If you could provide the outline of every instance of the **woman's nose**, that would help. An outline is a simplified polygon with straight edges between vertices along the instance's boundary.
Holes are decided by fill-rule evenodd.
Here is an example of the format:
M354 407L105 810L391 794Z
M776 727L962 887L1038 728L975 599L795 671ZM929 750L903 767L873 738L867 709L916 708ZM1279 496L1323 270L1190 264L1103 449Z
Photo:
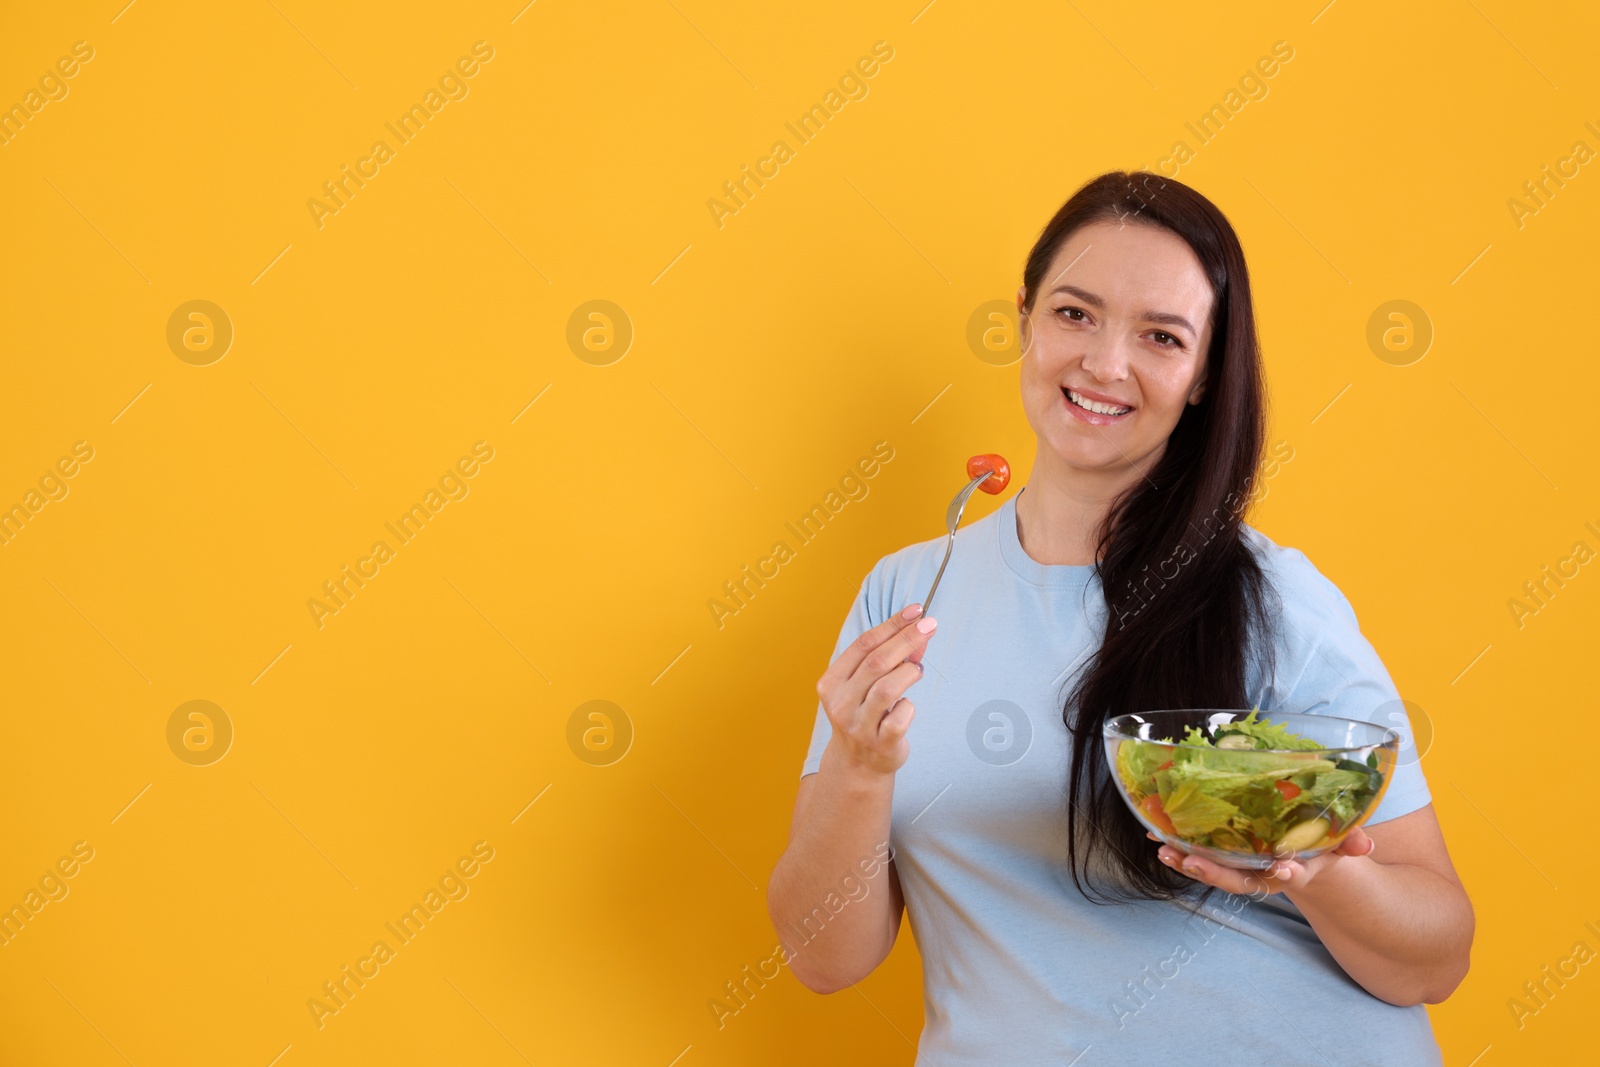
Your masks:
M1125 379L1128 374L1128 355L1120 341L1114 338L1102 336L1088 341L1082 360L1083 368L1099 381L1107 383Z

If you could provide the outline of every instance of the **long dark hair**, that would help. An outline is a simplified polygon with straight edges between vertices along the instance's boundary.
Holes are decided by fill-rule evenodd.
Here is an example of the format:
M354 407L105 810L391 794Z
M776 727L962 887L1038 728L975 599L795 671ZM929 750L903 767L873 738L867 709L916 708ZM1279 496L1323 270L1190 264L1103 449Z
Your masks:
M1159 227L1183 239L1198 257L1214 296L1205 393L1199 404L1186 406L1157 464L1113 503L1098 533L1097 572L1108 609L1104 639L1096 653L1080 669L1064 703L1063 718L1072 736L1067 854L1072 877L1081 894L1097 903L1187 897L1198 883L1160 863L1154 845L1117 791L1102 739L1103 723L1114 714L1165 709L1246 707L1246 674L1252 656L1270 656L1266 627L1273 606L1271 589L1244 535L1243 520L1262 450L1265 427L1265 391L1248 276L1240 242L1229 222L1211 202L1187 185L1152 173L1113 171L1092 179L1072 196L1043 229L1025 264L1024 314L1029 314L1059 248L1081 225L1106 220ZM1112 878L1089 877L1097 866Z

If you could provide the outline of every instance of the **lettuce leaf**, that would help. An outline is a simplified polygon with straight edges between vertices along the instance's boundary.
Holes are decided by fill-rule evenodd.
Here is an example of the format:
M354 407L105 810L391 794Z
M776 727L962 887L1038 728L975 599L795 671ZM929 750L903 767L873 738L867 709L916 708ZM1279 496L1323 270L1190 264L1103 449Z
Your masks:
M1320 811L1325 811L1332 815L1341 826L1352 819L1369 795L1369 775L1348 770L1334 769L1319 775L1311 791L1304 798Z
M1231 818L1240 810L1234 805L1205 791L1195 781L1188 781L1176 787L1163 803L1163 807L1178 834L1189 841L1228 825Z
M1124 739L1117 749L1118 772L1126 788L1131 792L1149 793L1149 779L1157 767L1171 758L1171 751L1160 745L1138 740Z
M1286 806L1283 795L1271 779L1261 779L1251 783L1230 799L1239 809L1241 816L1254 820L1258 819L1270 821L1281 817Z
M1215 753L1204 753L1180 763L1175 762L1170 772L1176 782L1192 780L1202 783L1208 792L1217 793L1241 789L1256 781L1284 779L1306 774L1332 773L1335 765L1331 760L1295 758L1274 753L1220 750Z
M1215 732L1219 738L1231 734L1241 735L1252 739L1255 749L1311 750L1323 747L1318 742L1292 733L1287 727L1258 720L1258 709L1252 709L1245 719L1218 727Z

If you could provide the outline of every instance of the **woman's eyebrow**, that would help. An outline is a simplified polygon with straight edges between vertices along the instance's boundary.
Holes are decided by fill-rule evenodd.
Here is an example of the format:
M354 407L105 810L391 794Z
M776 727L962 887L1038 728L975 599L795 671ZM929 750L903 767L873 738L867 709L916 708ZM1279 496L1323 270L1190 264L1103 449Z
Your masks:
M1183 327L1192 334L1197 336L1197 332L1193 326L1185 317L1172 313L1152 311L1146 311L1140 316L1141 320ZM1058 293L1065 293L1075 296L1095 309L1103 309L1105 303L1098 296L1075 286L1064 284L1052 289L1049 295L1053 296Z

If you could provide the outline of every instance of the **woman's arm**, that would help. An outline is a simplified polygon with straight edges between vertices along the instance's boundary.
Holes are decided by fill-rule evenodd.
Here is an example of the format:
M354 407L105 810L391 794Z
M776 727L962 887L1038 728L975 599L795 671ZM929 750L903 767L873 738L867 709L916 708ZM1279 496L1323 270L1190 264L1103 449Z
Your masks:
M797 979L817 993L832 993L863 979L886 958L898 934L904 903L889 844L895 774L910 755L906 736L916 709L902 694L922 676L920 660L937 625L932 618L918 620L921 606L913 605L860 635L841 650L817 684L817 692L832 731L821 756L818 773L802 777L788 846L773 869L767 892L769 914L776 930L795 953L788 962Z
M1162 858L1199 880L1237 894L1283 892L1296 905L1342 968L1373 996L1398 1006L1443 1002L1467 975L1475 923L1473 907L1452 865L1432 804L1407 814L1351 833L1340 848L1305 862L1281 862L1265 873L1265 881L1254 873L1225 867L1161 846Z
M897 937L904 909L902 892L891 860L886 862L894 776L862 774L839 761L833 744L824 750L819 773L802 777L789 844L773 871L768 886L768 912L784 944L794 953L788 966L803 985L817 993L832 993L866 977L887 957Z
M1432 804L1366 829L1366 834L1386 855L1343 856L1314 875L1292 870L1285 890L1341 966L1373 995L1396 1005L1443 1002L1468 974L1475 921L1472 905L1451 863ZM1305 875L1305 885L1296 887L1296 879Z

